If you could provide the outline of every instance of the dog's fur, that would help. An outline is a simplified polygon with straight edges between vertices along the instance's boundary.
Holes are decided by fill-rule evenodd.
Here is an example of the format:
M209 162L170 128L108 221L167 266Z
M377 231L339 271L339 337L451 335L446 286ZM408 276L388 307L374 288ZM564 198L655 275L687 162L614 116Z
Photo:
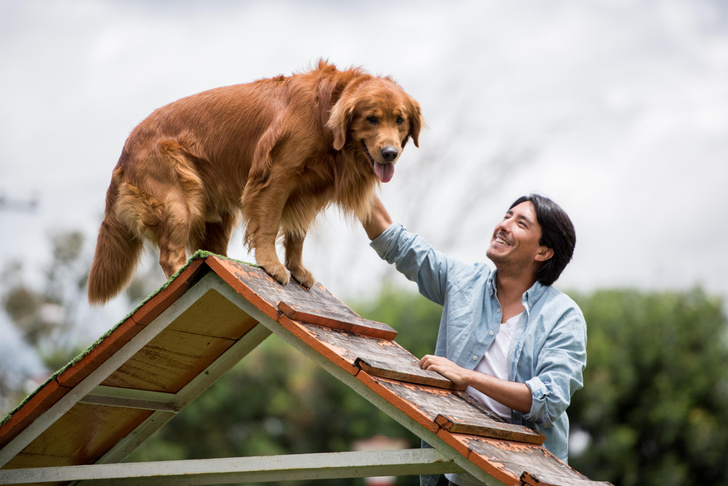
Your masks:
M283 285L288 283L291 275L307 288L314 284L314 277L302 264L303 239L317 214L333 202L348 214L365 220L369 217L375 186L392 178L394 165L410 137L416 146L423 121L418 103L389 78L372 76L358 69L339 70L321 60L316 70L215 89L188 97L156 110L133 130L126 142L107 191L105 217L100 228L94 260L89 277L88 294L90 303L101 304L119 293L131 279L146 238L160 247L159 263L168 278L185 264L188 251L203 249L226 256L229 239L241 211L246 227L245 242L255 253L256 262ZM279 234L283 236L286 265L280 263L274 245Z

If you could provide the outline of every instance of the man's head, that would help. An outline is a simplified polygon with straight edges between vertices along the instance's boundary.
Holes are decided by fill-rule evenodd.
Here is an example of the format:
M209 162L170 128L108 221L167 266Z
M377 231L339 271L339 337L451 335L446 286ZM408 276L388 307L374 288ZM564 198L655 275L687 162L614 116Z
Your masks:
M532 194L517 199L510 207L504 219L496 226L487 255L496 265L499 270L511 273L518 272L533 272L534 279L544 285L551 285L556 281L573 256L576 238L573 225L567 214L553 201L543 196Z

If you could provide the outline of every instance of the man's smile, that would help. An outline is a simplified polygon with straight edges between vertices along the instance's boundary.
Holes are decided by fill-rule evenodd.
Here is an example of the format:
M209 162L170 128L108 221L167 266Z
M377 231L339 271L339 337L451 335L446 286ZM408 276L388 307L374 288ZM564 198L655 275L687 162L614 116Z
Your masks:
M513 243L512 243L506 239L504 235L501 233L496 233L494 241L497 243L507 246L513 246Z

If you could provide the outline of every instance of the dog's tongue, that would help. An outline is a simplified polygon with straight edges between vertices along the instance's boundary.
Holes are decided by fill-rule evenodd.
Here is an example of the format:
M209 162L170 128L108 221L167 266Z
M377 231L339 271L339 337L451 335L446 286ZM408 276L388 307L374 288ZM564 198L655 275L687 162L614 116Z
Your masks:
M394 164L390 163L380 164L375 162L374 166L374 170L377 176L380 178L381 182L385 183L389 182L392 178L394 173Z

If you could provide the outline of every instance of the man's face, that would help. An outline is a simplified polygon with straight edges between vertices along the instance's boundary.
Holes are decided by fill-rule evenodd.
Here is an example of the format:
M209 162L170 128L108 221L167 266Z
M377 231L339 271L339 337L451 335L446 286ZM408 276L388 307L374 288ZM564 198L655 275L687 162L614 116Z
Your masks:
M496 226L486 254L500 269L502 265L515 266L514 270L522 270L531 265L535 267L552 256L554 251L538 243L542 235L542 230L537 220L535 208L532 202L526 201L510 209L505 216Z

